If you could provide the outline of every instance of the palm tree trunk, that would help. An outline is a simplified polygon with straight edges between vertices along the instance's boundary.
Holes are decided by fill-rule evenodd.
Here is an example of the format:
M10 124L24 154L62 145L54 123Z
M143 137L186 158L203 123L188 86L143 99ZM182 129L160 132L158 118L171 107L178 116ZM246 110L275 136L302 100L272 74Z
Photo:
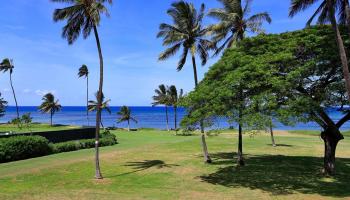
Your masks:
M270 130L272 145L274 147L276 147L276 145L274 137L273 129L272 124L271 124L269 128L270 128Z
M103 80L103 58L101 46L100 42L96 25L94 25L93 28L97 46L98 50L100 65L100 77L99 84L97 109L96 116L96 120L95 145L95 178L98 179L103 179L103 177L100 169L99 158L99 135L100 131L101 111L102 100Z
M50 114L50 125L52 128L53 124L53 111L51 109Z
M130 133L130 120L128 120L128 130Z
M212 161L208 152L208 150L205 137L204 131L203 120L200 121L201 134L202 150L203 148L204 161L207 163L211 163ZM195 87L199 86L198 85L197 71L196 66L195 56L192 53L192 60L194 76L195 83Z
M18 120L20 118L18 105L17 100L14 89L12 79L12 72L10 72L10 83L12 90L13 95L16 107L16 112Z
M168 112L168 108L169 107L165 106L166 114L166 121L167 131L171 131L169 129L169 125Z
M346 19L346 24L348 29L348 33L350 37L350 8L348 0L344 0L345 7Z
M239 166L243 166L245 165L243 155L243 149L242 126L241 121L242 123L243 111L243 90L241 89L239 93L240 99L241 100L240 104L241 104L239 109L238 118L239 116L239 120L238 141L238 155L237 162Z
M86 103L86 109L87 121L89 127L89 116L88 103L89 99L88 101L89 91L89 77L87 74L87 84L86 82L87 86Z
M175 131L177 131L177 106L174 106L174 123Z
M334 31L336 35L336 39L338 47L340 57L342 65L343 70L343 74L345 81L345 86L347 91L348 97L349 102L350 100L350 77L348 63L346 52L344 45L343 40L340 33L338 25L336 20L334 8L333 6L329 6L330 8L330 20ZM328 3L332 3L332 1L328 1Z

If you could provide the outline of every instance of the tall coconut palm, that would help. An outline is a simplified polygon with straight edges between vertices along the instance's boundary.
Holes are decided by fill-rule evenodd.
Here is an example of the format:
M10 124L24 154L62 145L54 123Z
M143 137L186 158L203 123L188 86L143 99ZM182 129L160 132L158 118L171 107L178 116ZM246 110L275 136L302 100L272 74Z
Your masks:
M88 124L89 126L89 111L88 107L89 103L88 97L89 93L89 72L88 68L84 63L79 69L78 76L79 78L83 77L86 78L86 107L87 105L86 110L86 115Z
M163 105L165 106L166 120L166 126L168 131L170 131L169 126L168 109L169 103L169 99L167 93L168 87L163 84L162 84L158 86L158 89L155 89L156 96L155 94L153 97L153 101L152 105L155 106L159 105Z
M3 117L4 116L6 111L7 101L5 101L1 96L1 92L0 95L0 117Z
M195 86L197 87L198 83L196 60L196 55L198 55L201 60L201 64L205 65L208 59L209 55L208 51L211 49L215 49L215 45L210 41L206 37L208 29L203 27L202 23L205 13L205 4L201 5L199 12L197 11L192 3L188 3L184 1L180 1L172 3L171 7L167 12L169 16L173 18L173 25L164 23L160 24L160 30L157 36L159 38L163 38L163 46L171 46L159 55L159 60L165 60L174 55L182 48L182 52L177 68L178 72L182 70L186 62L188 54L191 54ZM203 151L205 162L211 163L211 159L208 153L205 139L203 122L201 123L202 141Z
M136 118L132 116L130 108L126 106L122 106L120 110L117 114L119 115L119 117L117 121L119 123L126 121L127 121L128 125L128 131L130 131L130 121L134 121L135 123L139 122L135 119Z
M60 21L67 21L66 25L63 27L62 36L63 38L67 39L69 44L73 44L79 37L82 32L83 38L87 38L93 30L94 33L99 56L100 66L100 72L98 103L96 115L96 138L95 147L96 151L95 158L95 179L102 179L103 177L100 169L99 160L99 134L100 130L101 110L103 86L103 58L101 45L97 27L100 25L101 14L109 15L108 11L105 5L106 3L111 5L113 0L50 0L56 2L69 4L69 6L61 9L57 9L54 11L53 18L55 22Z
M335 38L337 43L340 59L342 64L343 74L345 81L345 88L346 86L349 102L350 100L350 78L348 62L347 56L342 37L339 29L337 20L336 16L336 12L339 7L343 5L344 1L348 6L348 0L321 0L321 3L309 20L307 21L307 25L311 24L318 15L317 24L325 24L329 22L331 23L333 30L335 34ZM289 15L290 17L294 17L298 13L308 8L318 2L320 2L316 0L292 0Z
M180 89L179 94L176 86L173 85L169 87L167 92L170 100L170 104L173 106L174 110L174 127L176 131L177 129L177 110L179 102L183 97L183 91L184 90Z
M244 8L242 5L241 0L217 0L224 6L221 8L211 9L208 14L209 16L219 20L219 23L209 26L210 32L213 36L213 40L215 43L222 42L221 46L216 50L215 55L217 55L224 49L233 47L236 42L242 40L245 36L247 32L256 33L261 33L265 31L262 28L263 23L266 22L271 23L271 19L268 13L266 12L259 13L249 16L251 4L252 0L246 0Z
M10 78L10 83L14 99L16 107L17 120L18 119L20 118L19 112L19 109L15 92L12 79L13 70L14 68L13 61L7 58L5 58L0 64L0 71L2 71L4 73L9 72Z
M50 115L50 124L52 127L53 123L53 115L61 110L61 105L59 104L59 100L55 100L55 98L53 94L51 93L47 93L47 94L43 96L42 100L43 100L42 104L39 106L39 110L43 113L49 113Z
M95 94L96 100L92 100L88 101L88 111L90 112L97 111L98 105L98 95L99 95L97 91ZM111 114L111 110L109 106L109 104L111 100L109 99L105 101L105 97L103 93L102 94L102 103L100 107L102 112L103 110L107 111L110 115ZM100 123L102 127L104 127L103 125L102 118L101 116L101 118Z

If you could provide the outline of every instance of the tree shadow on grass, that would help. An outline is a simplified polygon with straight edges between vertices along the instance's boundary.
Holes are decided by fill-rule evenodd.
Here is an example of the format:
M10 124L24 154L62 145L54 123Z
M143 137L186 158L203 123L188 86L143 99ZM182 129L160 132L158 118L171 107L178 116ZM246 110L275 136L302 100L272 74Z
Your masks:
M127 164L123 166L133 167L131 168L135 170L125 173L117 175L115 176L121 176L138 172L146 170L154 167L155 168L160 169L165 168L169 168L178 166L180 165L172 164L168 164L161 160L143 160L145 161L135 162L127 162ZM113 175L112 177L114 177Z
M318 194L323 196L340 197L350 197L350 159L338 158L336 163L337 175L331 178L326 178L321 174L322 158L302 156L263 155L256 156L252 155L245 155L246 166L242 167L236 167L234 163L233 153L218 153L211 156L222 166L217 171L211 174L200 177L202 181L217 185L221 185L234 188L243 187L254 189L259 189L275 195L285 195L297 192L307 194Z

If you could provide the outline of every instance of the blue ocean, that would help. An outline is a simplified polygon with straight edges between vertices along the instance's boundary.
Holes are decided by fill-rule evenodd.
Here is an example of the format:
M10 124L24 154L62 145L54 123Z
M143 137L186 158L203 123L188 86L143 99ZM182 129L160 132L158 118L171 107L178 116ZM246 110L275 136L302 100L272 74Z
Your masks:
M165 116L165 107L157 107L145 106L143 107L130 107L133 115L138 121L138 123L131 123L131 128L149 128L166 129ZM74 106L69 107L62 107L62 110L54 115L53 121L55 124L74 125L95 125L94 121L95 119L95 113L89 113L89 122L87 121L86 114L86 107ZM112 114L108 114L107 112L103 112L102 117L103 125L106 127L126 127L126 123L117 123L117 113L121 107L111 107ZM44 114L38 111L36 106L24 106L19 108L21 114L27 113L31 113L34 122L49 123L50 118L49 114ZM280 130L322 130L317 124L312 122L306 123L300 123L295 126L285 126L275 121L275 129ZM6 123L16 117L15 107L9 106L4 117L0 118L0 123ZM236 126L233 124L229 124L225 119L218 119L211 128L214 129L227 128L231 126ZM328 109L329 114L333 120L338 121L344 115L336 109ZM169 124L170 128L174 128L174 113L172 108L169 108ZM178 108L178 121L179 123L186 113L185 109L181 108ZM350 122L343 125L342 130L350 130Z

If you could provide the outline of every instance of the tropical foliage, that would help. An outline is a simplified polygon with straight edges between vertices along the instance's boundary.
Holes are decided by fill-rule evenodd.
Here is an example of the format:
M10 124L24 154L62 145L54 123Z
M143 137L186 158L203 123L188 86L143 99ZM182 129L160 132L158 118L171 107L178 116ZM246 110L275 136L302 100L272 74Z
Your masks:
M223 8L219 8L211 9L208 14L209 16L219 20L219 23L210 26L209 29L215 43L222 42L221 46L216 50L215 55L219 54L223 49L227 48L231 48L236 42L241 40L245 37L247 32L256 33L264 33L262 26L264 22L271 23L270 15L266 12L259 13L249 16L251 9L251 4L252 0L245 0L245 4L242 8L241 0L218 0L223 6Z
M170 131L169 126L168 108L170 106L168 92L168 86L166 86L163 84L162 84L158 86L158 89L154 89L156 90L153 92L157 93L153 96L153 101L152 105L155 106L159 105L163 105L165 106L166 120L166 127L168 131Z
M128 131L130 131L130 121L132 121L136 123L138 122L135 117L132 116L130 108L126 106L122 106L120 109L120 110L117 114L119 115L119 119L118 117L117 122L120 123L126 121L128 125Z
M1 92L0 95L0 117L3 117L4 116L6 111L7 101L5 101L1 96Z
M49 113L50 115L50 124L52 127L53 123L53 115L61 110L61 105L59 104L59 100L56 100L54 95L51 93L47 93L47 94L43 96L42 100L43 100L42 104L39 106L39 110L43 113Z
M216 116L223 116L238 123L247 128L262 128L267 126L271 123L266 118L266 108L274 109L279 120L286 125L292 125L298 122L316 122L324 131L320 134L325 144L324 173L329 174L335 174L335 151L337 144L343 137L339 130L341 126L350 119L350 113L344 105L347 101L345 89L343 85L341 66L337 51L337 47L332 38L334 34L329 26L318 26L306 30L276 35L262 35L244 40L234 49L228 50L220 61L212 67L196 90L187 97L185 102L189 105L189 114L182 124L189 124ZM334 122L327 113L327 108L331 106L337 106L346 113L338 122Z
M15 92L12 79L12 76L14 68L13 61L7 58L5 58L0 64L0 72L4 72L3 73L9 72L10 78L10 83L14 99L16 106L16 110L17 118L20 118L19 109Z
M88 107L89 103L88 104L89 99L88 101L89 91L89 72L88 68L84 63L79 69L78 73L78 77L80 78L84 77L86 80L86 104L87 108L86 108L87 110L86 114L88 125L89 123L89 111Z
M178 91L176 87L177 86L171 85L173 86L168 87L167 94L169 98L169 104L173 106L174 112L174 129L177 130L177 109L181 100L183 97L183 91L181 88L179 92Z
M99 95L97 91L95 94L96 100L89 100L88 103L88 111L90 112L97 111L98 105L98 95ZM110 99L106 100L105 101L105 97L103 93L102 96L102 103L100 108L103 112L104 109L107 113L111 114L112 113L110 108L109 105L110 101L111 101ZM100 121L102 127L104 127L102 121L102 117Z
M85 39L90 35L92 31L94 32L100 63L100 76L97 102L99 106L97 106L96 119L96 141L95 170L95 179L102 179L103 177L100 169L99 160L99 136L101 116L101 111L103 88L103 69L104 71L103 63L104 65L101 46L97 27L100 25L101 18L101 14L106 14L104 15L109 16L108 8L104 4L112 4L112 0L51 0L54 2L63 3L61 2L70 4L69 6L61 9L57 9L54 11L53 18L55 22L60 21L65 21L67 22L62 31L62 37L66 39L69 44L73 44L79 37L81 33Z

